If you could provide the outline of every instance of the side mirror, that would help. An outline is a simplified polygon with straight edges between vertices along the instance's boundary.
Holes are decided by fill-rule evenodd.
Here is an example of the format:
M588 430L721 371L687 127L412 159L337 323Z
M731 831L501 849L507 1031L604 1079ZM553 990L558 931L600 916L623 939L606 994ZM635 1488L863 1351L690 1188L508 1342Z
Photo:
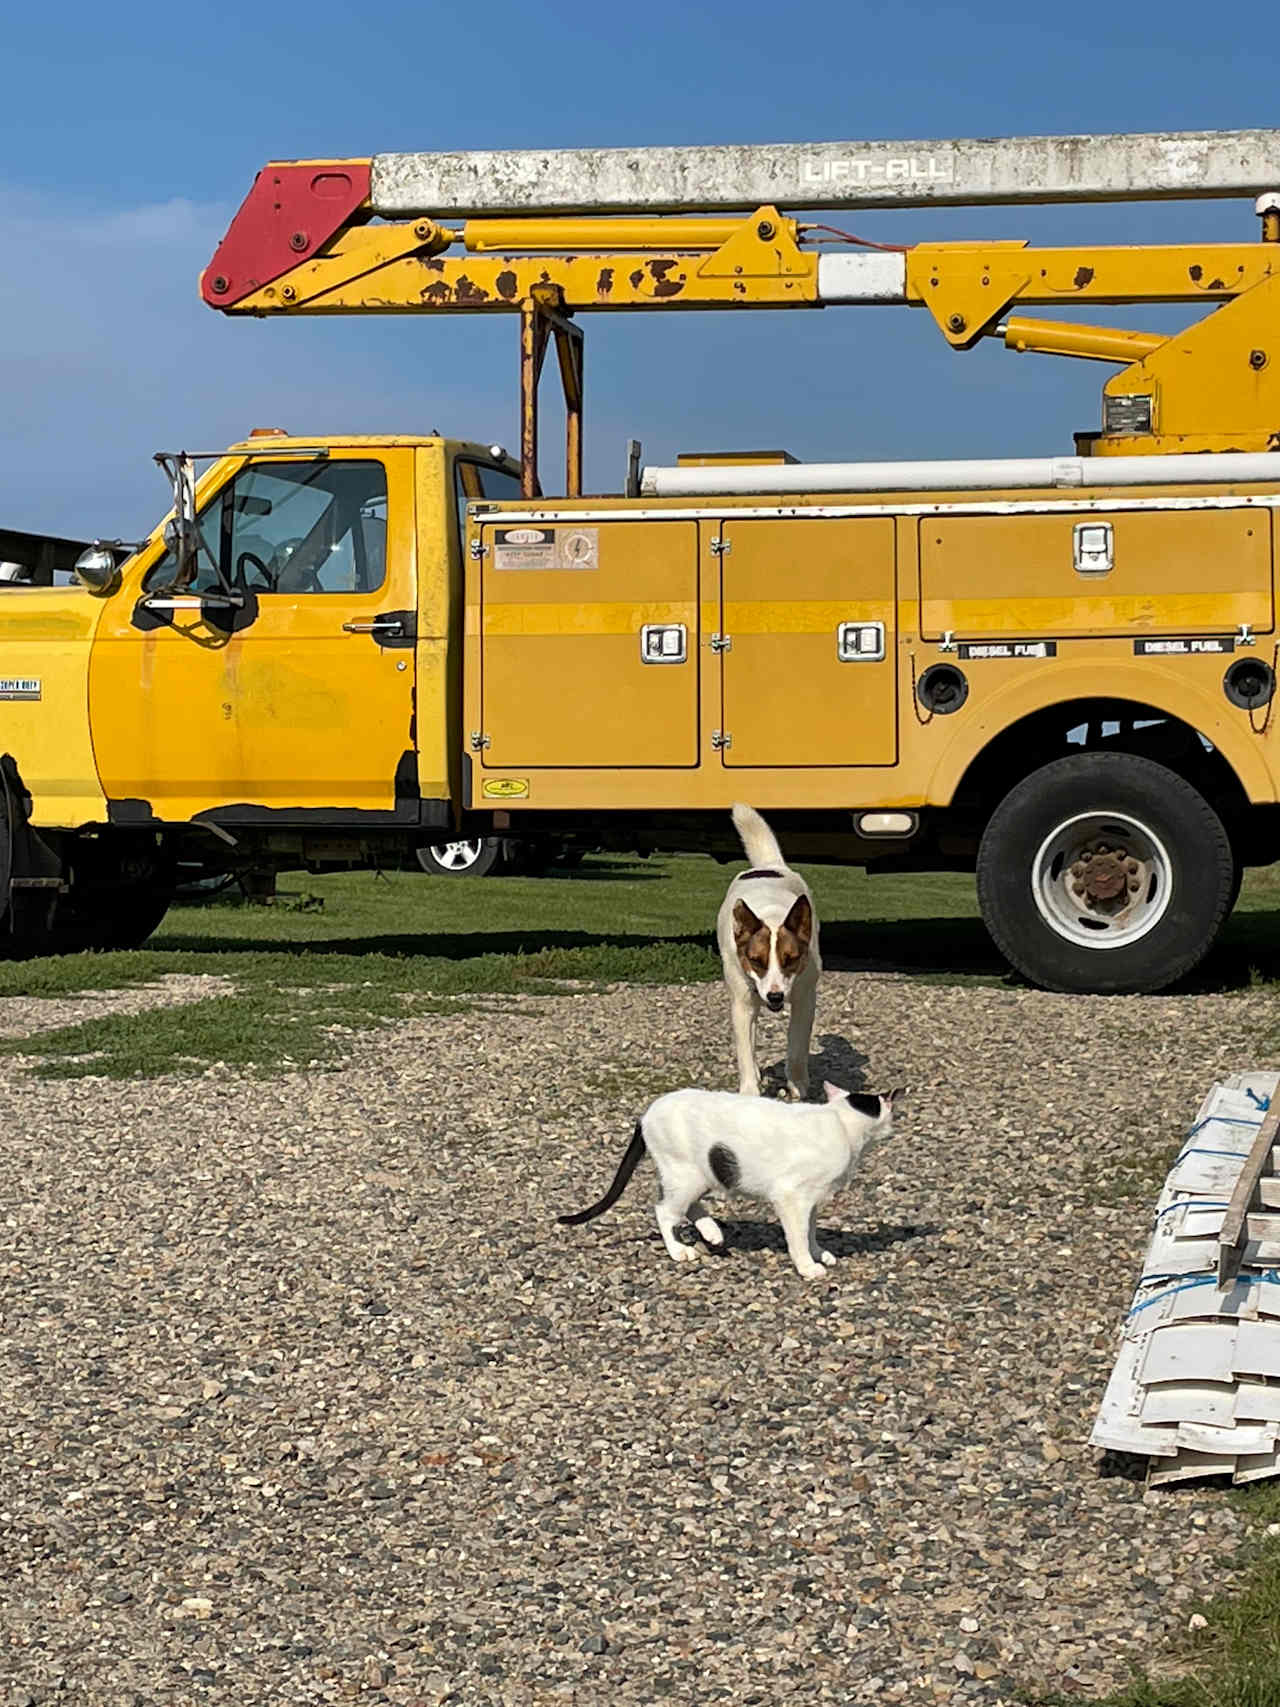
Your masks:
M102 594L112 591L119 582L119 570L115 553L109 546L96 542L77 557L74 567L74 572L78 580L91 591Z
M193 458L185 453L158 453L154 459L169 477L173 493L173 514L162 531L165 544L174 557L176 571L172 585L175 590L185 588L196 575L199 538L195 515L195 480Z

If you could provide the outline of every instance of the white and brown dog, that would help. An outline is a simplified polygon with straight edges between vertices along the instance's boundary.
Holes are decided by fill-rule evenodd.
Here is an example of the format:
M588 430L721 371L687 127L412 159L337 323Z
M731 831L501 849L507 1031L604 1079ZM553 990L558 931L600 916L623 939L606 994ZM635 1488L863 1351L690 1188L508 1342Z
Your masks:
M717 918L717 938L730 999L741 1094L760 1095L760 1078L756 1060L756 1024L762 1006L778 1014L790 997L786 1079L792 1096L800 1101L807 1097L809 1052L820 968L818 923L810 891L801 877L786 866L776 839L765 820L751 807L736 803L731 812L751 868L733 878Z

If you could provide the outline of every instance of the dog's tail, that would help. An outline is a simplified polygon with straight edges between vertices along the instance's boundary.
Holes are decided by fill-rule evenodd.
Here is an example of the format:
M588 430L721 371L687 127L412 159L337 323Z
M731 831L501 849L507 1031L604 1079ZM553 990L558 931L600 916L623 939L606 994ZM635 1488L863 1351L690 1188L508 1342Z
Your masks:
M604 1196L594 1205L582 1211L557 1218L558 1224L569 1226L579 1225L602 1214L612 1206L621 1196L644 1152L643 1122L638 1120L629 1145L622 1158L613 1181Z
M785 866L785 861L775 836L764 819L751 806L737 802L732 808L732 818L743 844L747 859L753 867L770 867Z

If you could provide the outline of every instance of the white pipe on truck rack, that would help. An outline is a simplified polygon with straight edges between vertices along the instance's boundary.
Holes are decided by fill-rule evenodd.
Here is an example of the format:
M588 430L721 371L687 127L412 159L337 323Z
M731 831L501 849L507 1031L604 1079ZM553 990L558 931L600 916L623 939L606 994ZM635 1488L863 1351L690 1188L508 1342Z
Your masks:
M804 210L901 206L1087 202L1257 195L1280 188L1280 130L890 141L858 141L670 147L378 154L372 158L371 199L375 213L388 217L423 215L442 217L560 213L748 211L765 204Z
M1015 489L1262 483L1280 485L1280 453L1220 453L1123 457L1079 457L922 461L646 467L639 486L642 496L699 498L722 496Z

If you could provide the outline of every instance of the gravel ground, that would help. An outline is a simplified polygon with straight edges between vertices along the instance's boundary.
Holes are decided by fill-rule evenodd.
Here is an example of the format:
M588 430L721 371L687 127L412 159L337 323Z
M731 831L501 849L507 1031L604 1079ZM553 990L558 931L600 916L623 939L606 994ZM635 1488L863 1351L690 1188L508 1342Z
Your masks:
M108 1015L143 1013L154 1008L186 1005L230 992L235 988L231 979L208 974L167 974L153 982L119 990L98 990L65 997L11 999L0 999L0 1038L19 1038L56 1027L72 1025Z
M0 1701L144 1707L183 1703L532 1703L1021 1702L1039 1686L1099 1694L1186 1624L1191 1599L1218 1586L1242 1525L1215 1488L1148 1493L1084 1446L1148 1231L1149 1196L1118 1200L1114 1180L1140 1147L1167 1153L1216 1075L1280 1063L1264 1044L1275 1003L1264 995L1102 1000L828 973L816 1027L829 1077L914 1087L900 1132L826 1214L824 1237L842 1260L824 1283L799 1280L763 1207L738 1202L725 1218L729 1255L672 1265L654 1228L648 1165L613 1212L579 1230L550 1224L603 1189L647 1096L681 1082L733 1085L726 1002L716 986L503 1001L353 1037L344 1071L253 1080L35 1082L5 1064L0 1145ZM34 1005L11 1002L8 1027L33 1024Z

